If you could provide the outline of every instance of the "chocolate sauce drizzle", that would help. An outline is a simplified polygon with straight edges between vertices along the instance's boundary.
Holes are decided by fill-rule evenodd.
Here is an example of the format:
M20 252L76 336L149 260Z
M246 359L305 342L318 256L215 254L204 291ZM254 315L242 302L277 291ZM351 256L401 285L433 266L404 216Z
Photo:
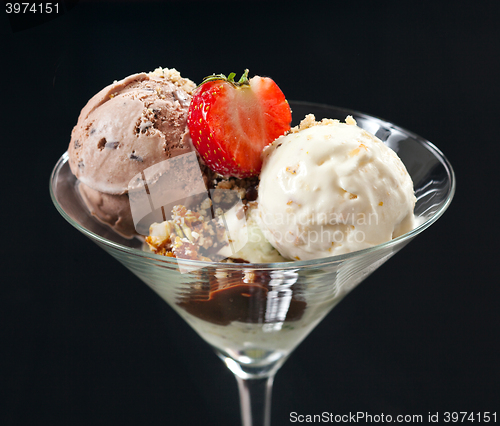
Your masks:
M191 314L203 320L219 325L225 326L235 321L247 323L273 323L287 321L296 321L301 318L306 307L306 302L298 299L293 295L288 295L293 291L279 292L279 286L270 287L271 278L268 271L250 271L250 278L242 271L232 271L228 277L218 278L212 272L207 284L205 279L201 288L181 297L176 304Z

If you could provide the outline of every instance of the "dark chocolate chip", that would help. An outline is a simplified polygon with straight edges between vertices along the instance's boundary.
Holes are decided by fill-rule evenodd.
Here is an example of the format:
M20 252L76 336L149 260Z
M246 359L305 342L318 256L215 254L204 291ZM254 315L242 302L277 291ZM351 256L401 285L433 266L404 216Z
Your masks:
M255 185L250 185L246 190L245 199L248 201L254 201L257 199L258 193L257 186Z
M94 129L93 127L90 131L90 135L94 134L96 131L95 127Z
M135 150L134 152L132 152L129 158L132 160L138 161L139 162L143 162L143 158L142 157L135 154Z
M83 171L85 166L83 161L79 161L78 165L78 169L79 168L82 173Z
M174 91L172 94L174 99L175 100L179 102L182 106L186 105L188 101L188 99L183 92L178 91Z
M78 139L74 141L74 149L77 149L81 147L81 144L80 144Z
M97 147L99 150L103 150L107 142L105 138L101 138L98 143L97 146Z
M142 133L143 134L147 133L148 129L149 129L154 126L153 125L153 124L149 122L147 123L143 123L136 126L135 130L136 134Z

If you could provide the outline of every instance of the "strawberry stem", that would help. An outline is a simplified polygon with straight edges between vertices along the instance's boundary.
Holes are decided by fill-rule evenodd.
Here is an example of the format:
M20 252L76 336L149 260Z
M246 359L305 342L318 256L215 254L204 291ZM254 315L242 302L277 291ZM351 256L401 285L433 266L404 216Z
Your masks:
M239 85L249 84L248 77L249 70L247 69L246 68L243 74L238 82L238 86Z
M199 86L207 82L221 80L226 81L232 84L233 86L238 87L245 85L249 85L248 74L250 70L246 69L238 82L235 82L234 78L237 74L233 72L226 77L224 74L214 74L210 76L205 77L202 82Z

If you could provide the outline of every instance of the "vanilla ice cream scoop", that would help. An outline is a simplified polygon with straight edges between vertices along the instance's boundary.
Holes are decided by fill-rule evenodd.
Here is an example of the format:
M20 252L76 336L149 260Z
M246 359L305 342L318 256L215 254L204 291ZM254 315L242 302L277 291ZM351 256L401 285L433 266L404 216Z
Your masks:
M362 249L388 241L411 230L415 225L413 212L416 199L414 195L413 183L404 165L395 152L376 137L357 126L355 120L349 116L344 123L334 120L315 121L314 116L310 115L288 135L280 137L265 149L258 193L259 213L259 223L266 237L282 256L297 260L306 260L342 254Z

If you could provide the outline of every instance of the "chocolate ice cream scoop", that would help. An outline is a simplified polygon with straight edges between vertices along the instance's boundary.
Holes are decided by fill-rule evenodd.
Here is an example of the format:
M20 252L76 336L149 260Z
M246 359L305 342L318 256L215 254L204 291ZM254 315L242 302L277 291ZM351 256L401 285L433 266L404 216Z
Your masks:
M188 152L193 150L186 123L191 91L195 89L195 84L189 80L181 78L177 70L159 69L154 72L135 74L109 85L91 98L80 114L77 124L73 130L68 152L71 170L80 181L97 191L109 194L123 194L127 192L129 181L136 175L156 163Z
M134 225L128 194L116 195L103 193L93 189L86 185L80 182L78 188L80 194L85 204L93 216L103 223L109 226L116 232L126 238L129 239L137 235Z

